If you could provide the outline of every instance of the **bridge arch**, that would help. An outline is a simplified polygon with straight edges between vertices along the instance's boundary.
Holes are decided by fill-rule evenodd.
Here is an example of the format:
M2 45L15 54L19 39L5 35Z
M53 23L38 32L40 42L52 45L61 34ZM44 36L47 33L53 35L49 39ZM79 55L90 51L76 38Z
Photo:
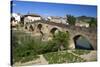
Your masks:
M26 27L25 25L25 29L28 29L27 25Z
M50 30L50 32L53 36L56 32L57 34L59 30L60 31L58 28L54 27Z
M40 31L41 30L43 26L42 24L38 24L37 27Z
M68 34L70 33L68 30L64 31Z
M34 31L34 26L32 25L30 25L29 28L30 31Z
M79 35L75 35L73 38L75 46L75 49L83 49L90 50L94 50L92 45L88 38L86 36L78 34Z
M34 24L34 33L40 33L45 35L46 34L46 36L44 36L45 38L47 35L48 37L52 37L51 31L53 32L53 34L58 31L64 31L64 32L69 32L70 35L70 43L72 46L71 46L74 49L75 48L75 40L74 39L79 39L80 37L82 37L82 36L85 37L91 43L94 49L97 49L97 37L96 37L96 32L92 30L91 29L92 33L88 31L90 31L91 30L86 28L86 30L82 28L81 29L77 27L74 27L74 26L68 26L66 27L66 26L60 24L60 25L52 25L52 23L50 24L50 23L41 23L41 22L33 23ZM25 26L26 26L27 30L29 30L29 26L30 24L26 24ZM68 31L66 31L67 29ZM61 25L61 26L60 25ZM46 32L45 32L46 31ZM44 33L45 33L45 34Z

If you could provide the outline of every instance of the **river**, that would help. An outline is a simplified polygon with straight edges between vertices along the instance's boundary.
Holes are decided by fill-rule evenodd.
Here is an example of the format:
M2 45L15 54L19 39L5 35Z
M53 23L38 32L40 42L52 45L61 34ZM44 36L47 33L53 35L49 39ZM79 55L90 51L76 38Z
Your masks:
M84 49L89 50L93 50L93 48L89 41L85 38L81 36L82 37L80 37L76 40L76 44L75 45L76 49Z

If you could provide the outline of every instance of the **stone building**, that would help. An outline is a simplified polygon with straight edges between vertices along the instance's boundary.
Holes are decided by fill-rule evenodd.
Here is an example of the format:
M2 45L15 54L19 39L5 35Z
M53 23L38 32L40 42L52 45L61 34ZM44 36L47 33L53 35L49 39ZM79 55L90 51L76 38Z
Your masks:
M12 13L11 17L14 17L16 21L16 22L20 22L21 20L21 14L17 13Z
M21 15L17 13L12 13L11 16L11 26L14 27L18 25L18 24L21 20Z
M62 17L57 17L51 16L47 18L52 22L58 23L67 24L67 25L69 24L65 22L67 22L67 18L65 17L66 18Z
M85 27L88 28L89 27L89 23L81 21L76 20L75 26L81 27Z
M32 14L28 14L26 15L23 16L24 21L23 19L24 23L24 24L29 23L40 20L42 19L40 15Z

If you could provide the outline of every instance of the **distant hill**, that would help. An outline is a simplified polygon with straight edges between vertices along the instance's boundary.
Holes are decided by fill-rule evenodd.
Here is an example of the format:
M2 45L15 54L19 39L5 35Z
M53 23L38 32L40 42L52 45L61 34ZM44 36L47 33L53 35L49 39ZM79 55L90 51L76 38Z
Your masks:
M97 19L95 17L90 17L84 16L80 16L76 18L78 19L78 20L86 22L90 21L92 18L93 18Z

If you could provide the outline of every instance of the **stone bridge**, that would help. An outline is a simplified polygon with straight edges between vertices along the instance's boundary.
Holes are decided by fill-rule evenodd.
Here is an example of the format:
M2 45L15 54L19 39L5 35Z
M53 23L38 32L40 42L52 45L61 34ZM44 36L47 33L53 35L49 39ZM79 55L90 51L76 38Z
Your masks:
M26 23L24 26L25 29L31 31L33 34L35 36L39 34L44 36L43 39L44 40L48 40L52 39L52 34L57 33L57 31L61 31L68 32L70 36L70 41L69 39L70 43L69 41L70 45L70 48L73 49L75 48L75 40L74 39L79 36L82 36L86 38L91 44L92 47L94 47L92 48L96 50L97 48L97 30L94 28L87 28L83 27L85 28L82 27L68 26L64 24L51 22L43 22L37 21L39 22Z

